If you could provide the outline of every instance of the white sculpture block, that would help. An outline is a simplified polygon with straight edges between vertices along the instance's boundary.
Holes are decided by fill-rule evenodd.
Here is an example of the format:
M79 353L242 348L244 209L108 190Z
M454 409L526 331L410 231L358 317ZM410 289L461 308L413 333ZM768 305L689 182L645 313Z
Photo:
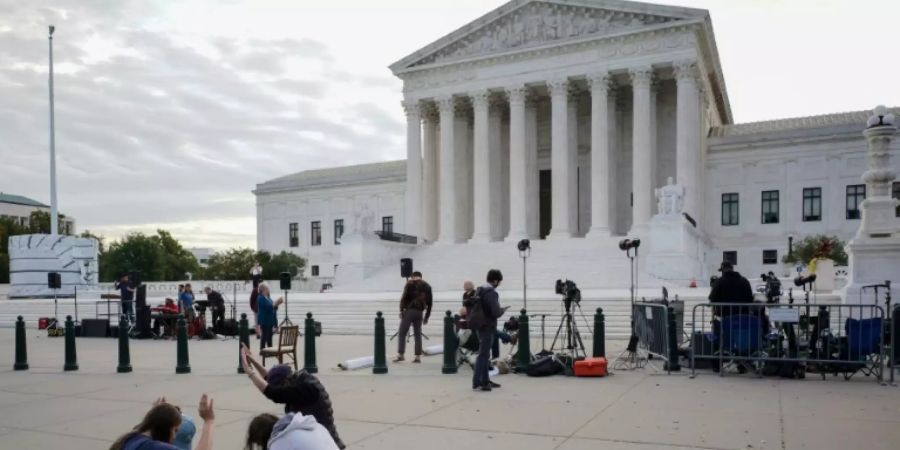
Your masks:
M72 236L33 234L13 236L9 237L10 275L10 298L52 297L56 295L63 297L75 295L75 290L96 286L98 282L98 258L99 246L98 241L92 238L83 238ZM59 272L61 276L61 288L56 293L48 287L48 272Z

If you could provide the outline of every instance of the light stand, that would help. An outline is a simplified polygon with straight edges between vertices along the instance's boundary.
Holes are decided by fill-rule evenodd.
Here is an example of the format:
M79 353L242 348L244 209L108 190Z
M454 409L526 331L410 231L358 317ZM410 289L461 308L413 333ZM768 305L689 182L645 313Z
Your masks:
M625 350L617 357L614 363L613 368L617 370L630 370L642 368L646 361L638 355L638 343L639 339L636 333L634 314L634 307L636 299L636 293L638 282L638 271L636 270L638 262L638 250L640 243L640 239L625 239L619 242L619 249L625 251L626 255L629 259L630 275L630 288L631 320L630 324L631 334L628 345Z
M530 242L528 239L521 239L517 244L517 248L519 252L519 256L522 260L523 266L523 307L527 312L527 259L530 255L531 251Z

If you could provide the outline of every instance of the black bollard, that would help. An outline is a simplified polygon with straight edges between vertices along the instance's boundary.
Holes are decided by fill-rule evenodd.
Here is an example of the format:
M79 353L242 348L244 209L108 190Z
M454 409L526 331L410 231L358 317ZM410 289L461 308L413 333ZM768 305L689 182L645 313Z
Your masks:
M528 325L529 320L525 309L524 308L520 310L519 323L519 329L517 337L518 342L517 363L517 371L523 372L531 362L530 342L529 323Z
M380 310L376 313L375 324L374 347L374 357L373 374L385 374L389 371L386 362L386 355L385 330L384 319Z
M64 371L77 371L79 367L77 361L75 337L75 330L74 323L70 315L66 317L65 328L65 358Z
M315 323L311 312L308 312L305 321L305 331L304 341L305 345L304 350L304 369L309 373L317 373L318 371L316 363L316 349L315 340L316 336Z
M598 307L595 314L594 319L593 352L592 357L606 357L605 346L605 317L602 308Z
M128 373L132 371L130 360L129 337L127 332L128 322L126 315L121 315L119 325L118 341L119 357L119 362L117 368L117 373Z
M187 325L183 316L178 319L177 326L177 358L176 373L181 374L190 373L191 369L189 363Z
M246 313L242 313L239 322L239 342L238 351L238 361L237 374L244 374L243 365L242 367L240 353L242 344L247 346L249 349L249 330L247 317Z
M666 368L669 372L676 371L680 371L680 365L677 344L677 333L674 307L667 307L667 317L668 363L666 364Z
M443 359L442 374L455 374L458 370L456 357L457 349L457 337L454 328L454 319L451 315L451 311L447 310L444 320L444 340Z
M18 316L15 326L15 359L14 370L18 371L21 370L28 370L29 366L27 360L26 334L25 323L22 316Z

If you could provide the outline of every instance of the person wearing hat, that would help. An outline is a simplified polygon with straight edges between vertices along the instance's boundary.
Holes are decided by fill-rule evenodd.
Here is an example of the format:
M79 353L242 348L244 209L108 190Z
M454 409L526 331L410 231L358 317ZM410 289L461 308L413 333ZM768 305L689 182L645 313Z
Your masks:
M719 271L722 275L713 286L708 297L711 303L752 303L754 300L754 295L750 282L738 272L735 271L731 262L727 261L723 261L720 266ZM738 311L732 311L732 308L723 307L720 312L715 314L723 317L729 315L738 313Z
M280 364L267 369L254 357L247 346L242 344L240 353L242 368L257 388L268 398L274 402L285 404L285 413L302 413L302 415L313 416L329 433L338 449L344 449L345 445L338 436L334 421L334 414L330 397L318 378L304 370L294 372L290 365Z

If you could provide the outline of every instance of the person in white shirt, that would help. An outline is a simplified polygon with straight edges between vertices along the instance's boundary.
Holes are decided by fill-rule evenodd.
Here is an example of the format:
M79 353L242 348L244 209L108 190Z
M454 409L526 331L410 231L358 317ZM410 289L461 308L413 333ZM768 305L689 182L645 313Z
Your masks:
M257 261L250 271L251 276L253 283L253 287L256 288L262 280L262 275L263 271L261 266Z
M338 450L338 447L325 427L318 423L313 416L307 416L300 413L287 413L279 419L274 415L265 413L253 418L248 428L245 448L251 450L255 449L282 450L308 449L313 450Z

